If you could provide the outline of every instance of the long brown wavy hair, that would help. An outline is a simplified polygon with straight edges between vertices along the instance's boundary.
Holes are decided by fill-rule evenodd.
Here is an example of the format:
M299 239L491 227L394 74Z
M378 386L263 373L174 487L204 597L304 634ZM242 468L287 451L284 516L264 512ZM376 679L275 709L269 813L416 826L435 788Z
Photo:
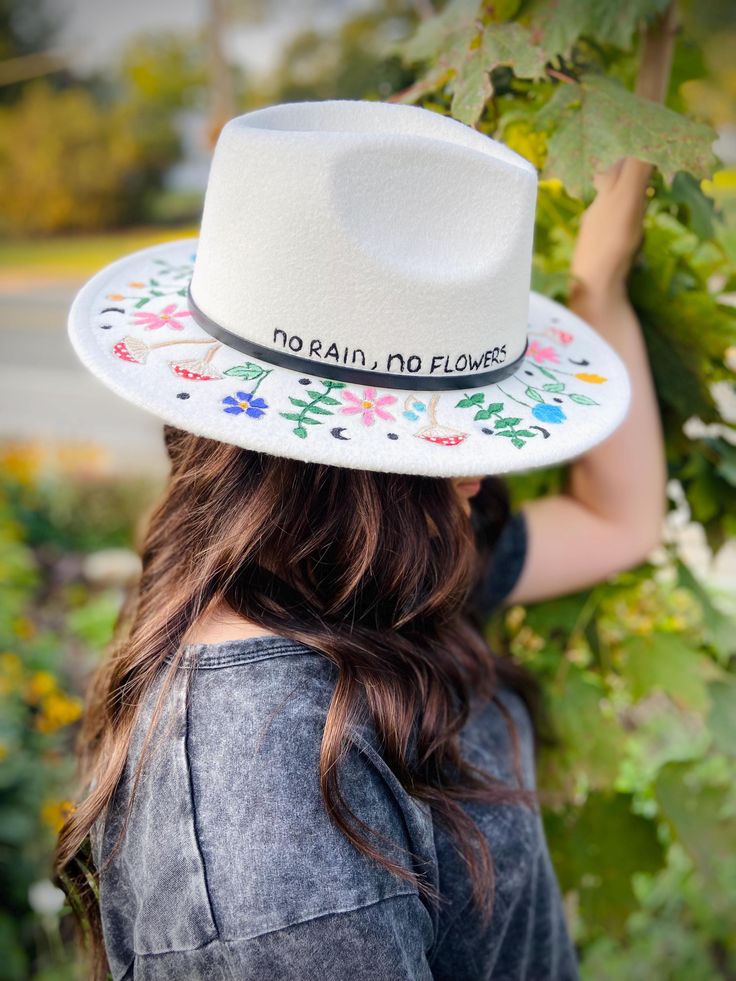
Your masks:
M370 839L372 831L355 817L338 791L337 770L354 725L367 720L375 727L386 761L408 792L431 806L435 818L451 831L468 868L478 909L490 917L494 890L493 861L486 841L459 801L514 802L536 807L535 795L522 788L518 739L511 717L495 695L500 682L517 690L538 719L539 694L531 677L510 659L493 654L483 636L483 618L472 600L510 507L504 482L488 476L472 501L473 519L468 518L452 479L361 470L292 460L233 446L166 426L163 433L172 466L167 487L148 519L141 547L142 574L120 613L109 655L92 674L76 745L80 800L60 831L54 858L54 881L66 892L75 914L78 939L90 950L93 981L104 981L108 971L99 906L99 870L94 868L88 832L112 799L124 769L138 706L168 658L174 654L148 734L154 730L162 703L183 653L182 640L203 613L221 604L272 632L308 644L335 663L337 678L324 729L320 759L320 788L328 815L359 851L415 885L428 900L439 898L418 873L388 859ZM506 785L462 759L457 738L476 700L495 699L510 726L519 786ZM148 739L133 781L132 803Z

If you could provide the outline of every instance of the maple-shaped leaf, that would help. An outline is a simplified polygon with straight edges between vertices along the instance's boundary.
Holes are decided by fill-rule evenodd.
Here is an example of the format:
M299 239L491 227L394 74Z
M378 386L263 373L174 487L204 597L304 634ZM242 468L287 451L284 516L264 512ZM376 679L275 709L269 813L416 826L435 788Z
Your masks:
M709 176L716 162L711 147L717 135L710 126L691 120L657 103L637 96L612 79L593 74L581 76L580 81L561 84L549 102L537 115L537 125L544 129L552 129L542 177L560 179L570 194L585 199L593 196L593 175L602 172L622 157L632 156L657 166L665 180L671 182L676 172L685 169L697 177Z
M511 67L517 77L523 78L538 79L544 75L545 59L541 49L532 44L528 29L517 22L488 24L471 40L469 53L465 54L462 61L453 65L456 75L453 85L451 112L454 117L470 125L475 125L493 91L489 73L503 64Z
M546 60L552 60L558 56L569 57L573 45L583 36L602 44L612 44L623 49L630 49L633 35L642 20L651 20L668 6L669 0L577 0L534 0L525 10L524 22L529 24L533 43L543 49Z
M452 98L450 110L453 117L469 125L475 125L493 91L489 73L501 65L509 65L518 77L537 79L543 76L545 60L542 50L532 43L528 29L519 23L492 21L478 0L452 0L440 14L421 23L416 33L396 48L406 63L433 60L431 69L411 87L398 95L395 101L411 102L450 83Z

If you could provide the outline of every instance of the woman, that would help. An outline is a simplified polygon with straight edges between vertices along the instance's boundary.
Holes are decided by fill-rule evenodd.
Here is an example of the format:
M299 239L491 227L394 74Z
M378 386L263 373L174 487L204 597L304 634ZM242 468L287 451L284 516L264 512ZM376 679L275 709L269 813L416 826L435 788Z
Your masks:
M327 103L272 107L231 121L222 133L213 161L193 278L178 252L138 255L101 273L74 304L69 327L82 360L114 389L163 416L172 475L143 540L141 585L122 615L115 649L95 675L79 745L86 795L62 830L56 859L61 881L90 921L95 979L112 978L573 979L579 975L534 795L533 683L521 668L487 650L482 617L501 603L526 603L578 590L641 561L659 540L665 501L665 467L657 407L639 324L626 297L626 277L639 241L648 167L628 158L599 180L597 199L584 215L574 257L571 308L596 328L597 336L562 308L533 296L526 324L536 173L513 153L463 125L417 108L376 103ZM459 312L453 331L467 345L499 323L489 358L452 378L407 378L412 356L426 369L443 325L443 305ZM512 516L499 473L573 457L565 493L528 503ZM352 330L353 348L387 354L383 373L324 362L319 354L343 328ZM458 179L451 200L437 202L431 180L452 166ZM406 291L419 314L398 362L396 334L407 318ZM570 378L602 389L596 399L568 391ZM178 356L177 344L204 344L205 355ZM632 383L627 415L620 421L627 390L615 349ZM340 311L346 294L355 302L349 329ZM322 329L326 345L308 344L304 339ZM511 415L512 404L526 407L528 422ZM297 315L300 332L277 331ZM480 199L497 213L476 218ZM216 403L189 408L214 390ZM564 419L567 443L553 431ZM169 300L187 294L186 309Z

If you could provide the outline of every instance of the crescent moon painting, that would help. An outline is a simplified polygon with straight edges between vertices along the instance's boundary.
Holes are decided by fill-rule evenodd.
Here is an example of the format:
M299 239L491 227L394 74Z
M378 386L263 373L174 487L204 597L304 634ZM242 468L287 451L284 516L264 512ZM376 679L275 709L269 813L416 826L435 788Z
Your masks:
M331 429L331 434L336 438L343 441L349 441L349 437L342 436L342 434L346 427L335 427Z

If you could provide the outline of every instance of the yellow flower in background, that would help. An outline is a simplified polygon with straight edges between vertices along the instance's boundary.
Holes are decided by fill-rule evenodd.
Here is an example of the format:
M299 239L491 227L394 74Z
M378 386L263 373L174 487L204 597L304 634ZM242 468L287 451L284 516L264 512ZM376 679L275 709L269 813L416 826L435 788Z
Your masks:
M40 670L33 673L26 683L25 692L26 701L32 704L39 702L43 697L58 689L58 683L56 678L50 671Z
M503 140L508 147L526 158L540 171L543 167L547 152L546 138L544 134L533 129L530 123L524 120L508 123L503 132Z
M22 659L13 652L5 651L7 652L0 652L0 695L7 695L19 688L24 671Z
M13 629L18 638L22 640L30 640L36 635L36 626L30 618L25 616L15 617L12 623Z
M564 184L559 178L546 178L538 181L538 188L543 191L545 191L555 198L559 198L564 190Z
M600 384L605 383L608 379L605 377L592 373L577 373L575 377L580 380L593 384Z
M52 799L44 802L41 807L40 814L43 823L55 833L58 833L67 819L76 809L74 802L67 800L56 800Z
M28 485L33 483L39 473L41 465L41 458L38 444L30 442L10 442L4 446L0 452L0 467L6 475L11 477L19 483Z
M40 706L41 711L35 720L35 726L40 732L48 733L76 721L82 715L83 701L75 696L68 696L60 691L53 691L43 698Z
M701 189L706 196L713 198L736 197L736 168L729 168L718 171L714 173L712 179L705 179L701 180L700 185Z

